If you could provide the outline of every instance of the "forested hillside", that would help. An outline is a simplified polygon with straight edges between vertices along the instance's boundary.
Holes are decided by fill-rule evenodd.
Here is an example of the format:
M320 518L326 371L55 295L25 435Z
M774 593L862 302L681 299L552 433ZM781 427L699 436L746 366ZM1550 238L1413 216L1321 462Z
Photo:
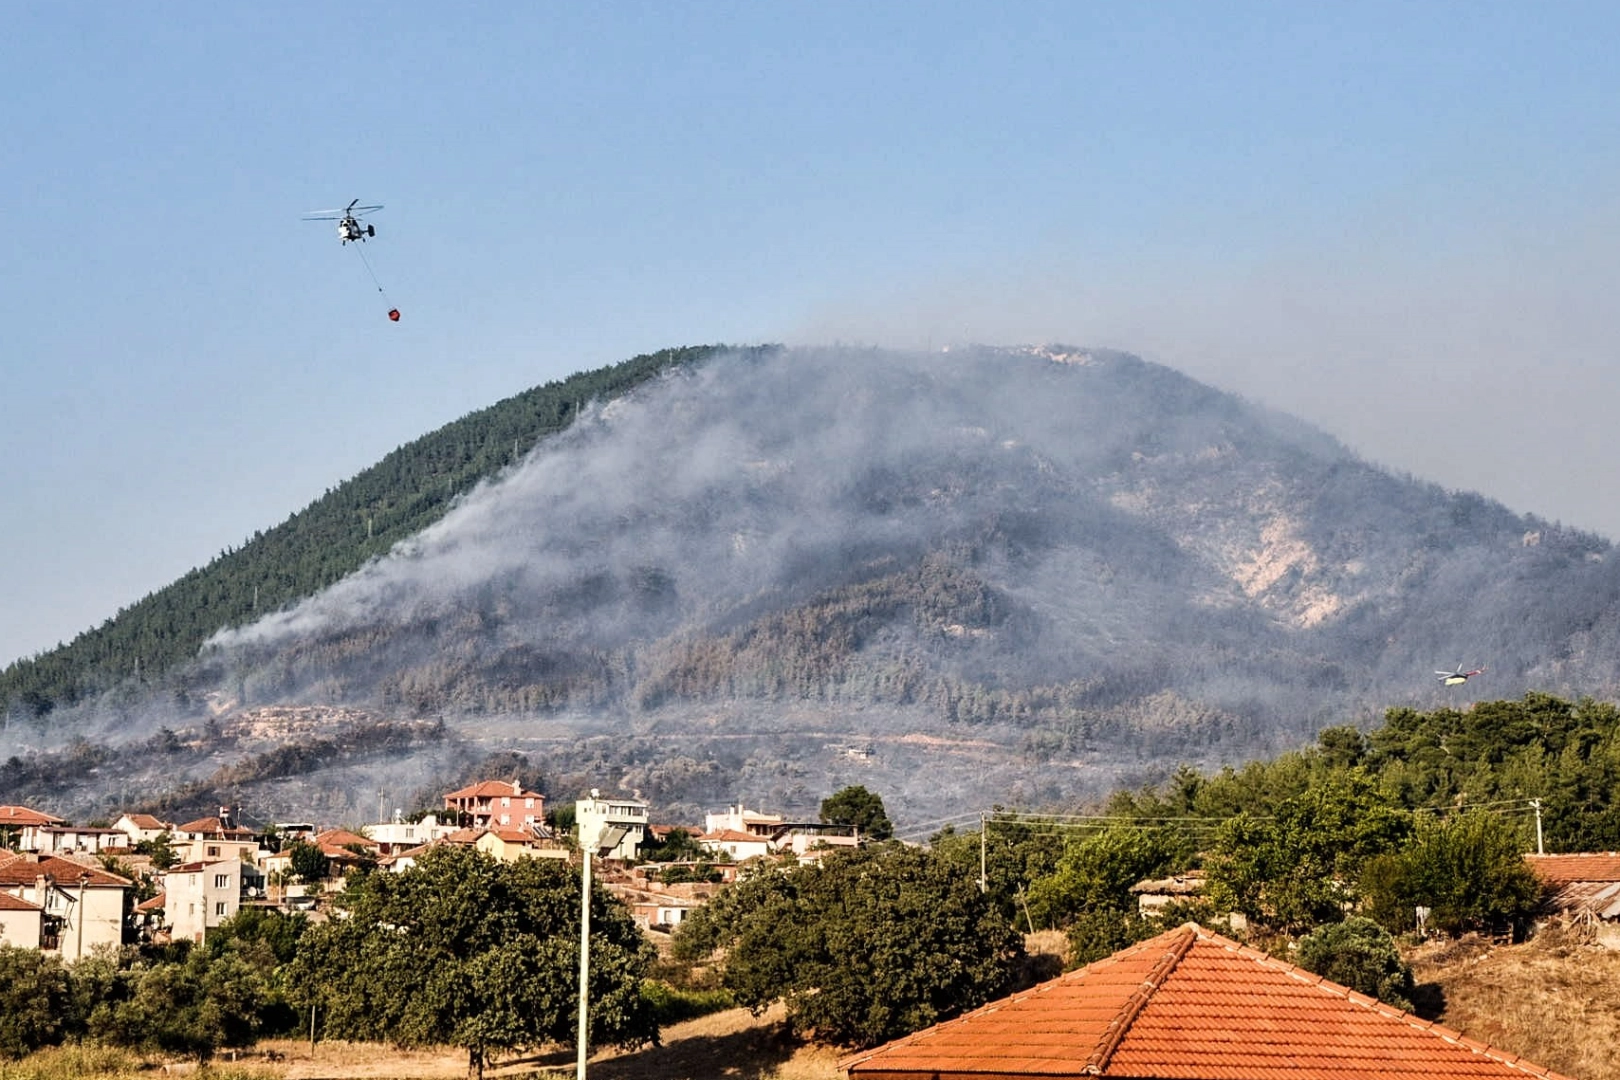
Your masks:
M817 791L856 776L925 816L960 804L1073 800L1184 761L1213 764L1270 755L1344 722L1369 723L1389 704L1424 709L1536 692L1608 698L1620 688L1620 564L1607 540L1368 465L1324 433L1124 353L1048 346L922 354L853 349L675 350L533 392L456 423L338 489L308 511L75 644L8 672L8 693L27 703L26 748L87 760L68 738L143 746L168 726L186 750L127 766L112 752L85 798L100 797L110 772L202 796L218 778L288 811L315 790L352 808L502 749L540 756L587 787L610 777L686 814L739 796L807 810ZM276 741L316 738L351 748L328 766L302 756L281 787L258 785L234 755L272 762ZM371 755L343 739L347 709L375 724L430 725L438 734ZM279 733L252 718L291 705L327 710L326 726ZM1464 687L1442 688L1430 672L1460 662L1488 667ZM133 658L146 636L165 644L169 667ZM22 758L16 776L44 775Z
M191 660L210 634L242 624L316 593L441 518L456 496L518 460L543 438L568 426L587 402L611 399L670 367L699 360L717 347L667 349L537 387L470 414L393 451L374 466L341 483L279 525L256 533L235 549L126 608L68 644L10 665L0 676L0 711L20 706L36 718L139 677L150 686L163 686L165 673L178 662Z

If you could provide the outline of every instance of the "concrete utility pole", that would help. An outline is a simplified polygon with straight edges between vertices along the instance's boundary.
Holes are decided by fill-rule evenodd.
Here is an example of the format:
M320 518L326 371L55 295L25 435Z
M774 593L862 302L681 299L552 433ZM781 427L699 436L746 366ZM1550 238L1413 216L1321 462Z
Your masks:
M1536 854L1544 855L1541 804L1540 798L1529 800L1529 805L1535 810L1536 826Z
M980 850L980 883L981 893L988 893L987 874L987 854L986 850L987 816L982 810L980 816L980 831L981 837Z
M600 837L600 826L594 835L587 837L585 829L581 827L580 844L583 855L582 876L581 926L576 1080L586 1080L588 1050L589 950L591 883L591 862L593 850Z

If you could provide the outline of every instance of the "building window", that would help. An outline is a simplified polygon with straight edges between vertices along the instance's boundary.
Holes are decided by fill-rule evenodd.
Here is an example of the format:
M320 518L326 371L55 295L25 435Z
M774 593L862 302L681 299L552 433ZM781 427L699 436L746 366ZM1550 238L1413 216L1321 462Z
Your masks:
M212 857L218 856L220 853L220 848L216 846L206 846L206 855Z
M502 797L502 807L506 808L510 807L511 802L510 797Z
M224 874L216 874L214 878L214 884L215 888L223 888L228 887L229 881L228 875Z
M222 901L216 903L215 910L215 914L218 916L225 916L227 913L227 903Z

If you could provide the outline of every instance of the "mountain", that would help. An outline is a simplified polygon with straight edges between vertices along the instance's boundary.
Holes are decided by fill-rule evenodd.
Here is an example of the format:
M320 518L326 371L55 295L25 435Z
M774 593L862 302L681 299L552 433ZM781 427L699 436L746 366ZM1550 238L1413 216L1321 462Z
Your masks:
M138 737L173 800L235 798L271 811L317 792L348 813L369 815L379 785L402 802L430 795L435 778L519 751L554 796L591 784L635 788L670 816L739 797L804 814L840 782L866 782L914 820L990 804L1072 799L1176 765L1248 758L1300 740L1325 724L1366 720L1384 706L1511 696L1532 689L1607 696L1620 680L1620 581L1609 542L1369 466L1322 432L1121 352L1049 347L912 354L846 349L772 349L680 355L614 395L602 394L391 549L329 586L262 619L213 634L193 659L145 687L126 679L101 696L61 706L23 730L82 734L84 743L17 759L33 772L0 770L0 789L39 783L69 761L134 781L128 755L103 749ZM1460 661L1489 669L1469 685L1443 692L1429 673ZM285 751L314 741L330 747L327 757ZM464 442L489 444L478 423L466 424Z

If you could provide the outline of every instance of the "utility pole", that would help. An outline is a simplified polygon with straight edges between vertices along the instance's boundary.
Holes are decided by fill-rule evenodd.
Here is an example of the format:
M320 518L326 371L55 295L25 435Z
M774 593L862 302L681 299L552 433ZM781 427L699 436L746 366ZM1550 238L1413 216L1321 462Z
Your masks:
M1544 855L1542 819L1542 804L1539 798L1529 800L1529 805L1535 810L1536 826L1536 854Z
M587 838L583 827L580 831L580 844L583 855L582 880L581 925L576 1080L586 1080L588 1048L589 962L589 947L591 884L591 861L593 850L600 837L600 831Z
M987 874L987 852L986 848L987 818L986 814L981 810L980 817L980 832L981 836L980 851L980 883L981 893L988 893Z

